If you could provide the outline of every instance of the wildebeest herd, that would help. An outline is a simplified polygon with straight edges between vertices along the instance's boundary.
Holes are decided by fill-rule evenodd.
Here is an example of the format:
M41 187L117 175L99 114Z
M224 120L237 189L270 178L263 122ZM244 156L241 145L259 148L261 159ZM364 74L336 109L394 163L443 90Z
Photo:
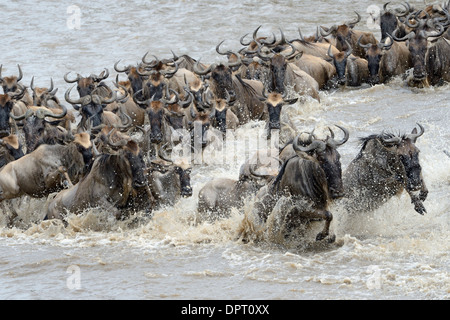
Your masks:
M105 82L109 75L108 67L98 75L64 74L64 80L73 86L64 93L65 100L74 108L69 108L58 100L52 79L48 88L35 87L33 78L28 88L22 84L23 73L19 65L17 77L0 75L3 93L0 97L0 202L24 196L47 199L45 219L63 219L70 213L78 214L91 207L102 207L120 220L137 211L150 213L157 208L174 205L180 198L193 196L190 174L193 165L191 159L176 159L169 154L187 134L190 148L206 148L212 137L223 137L227 132L252 121L265 121L268 133L282 129L281 110L284 105L301 104L308 99L320 101L319 91L346 86L376 85L402 75L410 86L436 86L450 81L450 8L448 3L416 9L406 3L395 9L385 4L380 18L381 40L377 41L374 33L356 30L361 17L355 12L357 18L339 25L319 26L315 35L305 38L300 30L298 39L287 39L280 28L280 35L260 36L260 27L238 39L243 46L238 52L223 49L223 41L216 45L216 51L225 61L206 64L187 55L179 56L172 52L171 57L161 59L147 52L139 64L124 66L118 61L113 67L118 74L111 89ZM262 173L256 162L244 162L238 179L215 179L206 183L198 193L198 211L213 220L228 214L231 208L240 208L245 198L251 196L254 202L252 212L260 224L274 223L273 210L282 207L282 217L277 217L278 228L286 235L293 229L312 220L324 221L323 229L315 240L334 239L329 230L333 216L328 208L331 202L344 198L347 212L361 212L374 210L395 195L406 189L417 212L423 215L426 211L423 204L428 192L422 177L416 141L426 130L418 123L409 134L377 133L361 139L361 149L346 170L342 171L338 147L350 140L349 130L341 126L330 128L326 138L320 138L314 132L302 132L279 144L276 151L277 170ZM126 75L126 80L118 81L121 74Z

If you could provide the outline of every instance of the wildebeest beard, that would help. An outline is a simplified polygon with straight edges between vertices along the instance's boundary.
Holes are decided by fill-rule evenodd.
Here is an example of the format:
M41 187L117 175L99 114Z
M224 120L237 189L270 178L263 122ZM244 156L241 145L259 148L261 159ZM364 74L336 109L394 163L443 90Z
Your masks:
M285 59L282 55L278 54L272 58L270 68L270 75L269 92L277 92L281 94L285 93L285 86L284 84L287 65Z
M147 185L148 183L146 176L144 174L145 163L141 152L135 154L131 152L126 152L125 157L126 157L128 161L130 166L133 179L133 187L136 188L141 188Z
M227 99L227 91L230 96L234 96L235 94L233 85L231 69L228 67L220 64L212 71L211 76L215 83L215 87L214 92L217 98L223 99Z
M0 138L2 138L9 135L10 133L10 122L9 124L10 117L10 113L13 107L13 103L7 95L0 95Z

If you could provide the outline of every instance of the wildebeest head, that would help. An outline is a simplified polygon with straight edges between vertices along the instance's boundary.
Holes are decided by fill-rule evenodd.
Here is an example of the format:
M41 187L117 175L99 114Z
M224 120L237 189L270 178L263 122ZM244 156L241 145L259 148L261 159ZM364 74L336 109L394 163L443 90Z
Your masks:
M51 79L50 87L49 88L41 87L34 87L34 78L33 76L30 86L31 90L32 88L33 96L33 105L36 106L48 106L47 102L50 100L54 100L57 104L58 102L56 97L57 87L55 90L54 87L53 80Z
M164 97L165 89L168 85L168 79L172 78L177 72L179 67L176 62L172 59L167 59L159 60L156 56L153 61L147 61L145 57L149 54L147 52L142 59L143 64L136 71L140 76L149 77L143 85L143 88L141 100L147 99L151 97L155 100L158 100Z
M210 65L206 68L202 68L199 59L195 64L193 69L195 73L202 76L207 76L210 72L210 80L213 85L214 89L213 90L215 95L219 98L226 99L228 93L233 100L236 96L236 92L234 91L232 69L241 65L242 63L241 59L239 54L230 52L230 54L234 54L235 60L222 63L214 63Z
M267 96L264 89L264 97L261 98L261 100L265 101L267 110L269 115L268 130L277 129L281 128L280 118L281 112L283 106L293 104L297 102L298 98L290 99L286 99L286 94L282 95L276 92L272 92Z
M117 66L120 61L120 60L114 64L114 68L116 72L121 73L125 73L128 78L129 83L130 81L131 90L130 94L132 95L137 92L143 89L144 83L148 78L148 76L139 73L144 71L142 65L134 66L130 65L121 69Z
M172 169L179 178L177 185L179 182L180 195L183 197L192 197L191 174L192 169L190 164L184 159L180 159L174 161L167 156L166 151L166 146L163 146L159 151L158 156L163 160L170 163L170 165L164 169L168 170Z
M276 52L272 49L265 47L260 46L257 51L259 58L268 63L269 63L269 67L268 84L269 92L277 92L283 94L285 93L285 83L287 67L288 63L297 56L302 54L302 52L297 52L295 47L291 43L287 42L291 50L287 52Z
M114 155L122 155L126 161L129 168L126 170L132 178L132 184L133 188L141 188L147 186L148 182L145 173L146 166L144 160L142 152L137 141L125 134L120 133L115 127L106 134L102 131L95 140L105 142L111 149L107 152ZM113 137L119 138L115 140Z
M345 51L349 50L349 46L352 42L351 39L353 34L353 30L352 30L361 19L361 16L355 11L357 18L354 20L350 21L338 26L334 24L332 27L328 28L321 26L321 34L325 37L331 34L336 38L336 48L340 51Z
M104 80L109 77L109 72L107 68L98 75L92 74L87 77L83 77L79 73L75 79L69 79L68 76L69 72L64 75L64 80L68 83L77 83L77 90L80 97L85 97L83 96L91 95L94 91L102 82ZM103 85L103 89L107 91L107 87ZM100 95L105 96L103 93Z
M392 46L394 41L391 35L386 36L390 39L384 41L386 42L381 42L377 44L361 44L360 41L362 36L358 39L357 44L366 50L366 58L368 62L368 67L370 76L369 81L370 84L378 84L380 80L379 77L379 73L380 63L383 55L385 51L389 50Z
M132 99L142 108L146 110L149 123L150 123L150 134L149 139L151 143L159 144L163 141L164 133L164 125L166 120L171 124L178 127L173 129L178 129L182 128L182 118L184 115L173 110L177 109L174 105L179 102L179 95L172 89L168 90L166 89L166 95L169 96L171 91L174 95L170 100L163 99L165 98L156 99L152 97L144 101L139 100L137 97L140 95L141 91L136 92ZM190 105L192 97L188 97L189 102L181 102L182 109L185 107L184 103ZM168 106L172 106L169 109Z
M208 143L208 139L207 134L212 124L212 120L214 120L215 114L215 109L205 109L201 111L196 110L194 106L190 106L190 112L191 120L188 124L189 128L188 128L191 133L191 138L193 145L195 145L195 141L200 142L202 147L206 147Z
M27 153L29 153L36 149L36 148L44 137L46 130L48 126L53 126L50 120L46 120L47 117L54 119L60 119L65 117L67 113L67 108L64 106L62 106L62 113L56 113L52 111L45 107L32 107L27 110L24 114L17 116L11 115L12 118L17 121L24 120L23 130L25 135L25 141L26 145Z
M3 89L4 93L5 94L15 92L19 89L19 81L23 78L23 74L19 64L18 66L19 74L20 75L16 76L2 77L1 73L2 69L2 65L0 65L0 83Z
M423 186L422 172L419 160L419 150L415 144L418 137L424 134L424 129L419 123L418 125L420 130L419 132L415 127L410 134L399 136L393 134L385 133L378 136L380 142L393 157L391 165L395 167L397 163L401 163L401 166L404 170L397 171L398 179L401 181L408 192L419 191Z
M111 90L110 97L106 98L96 94L96 91L93 91L90 95L82 96L76 100L70 99L70 93L73 87L66 91L65 98L67 102L73 105L74 109L80 112L85 121L90 120L93 127L97 127L102 124L103 120L103 109L109 104L118 100L125 98L126 97L122 97L118 98L116 91ZM99 86L107 86L102 84Z
M349 137L349 131L342 127L337 125L335 125L344 132L344 138L339 141L334 139L334 132L329 128L331 135L325 140L316 139L312 132L307 141L302 143L300 140L300 135L296 137L293 143L293 147L295 151L305 152L314 156L320 164L326 176L328 186L328 190L331 198L334 199L344 196L344 189L342 181L342 172L339 152L337 151L337 147L345 143Z
M331 48L331 44L330 46L327 55L331 58L336 70L338 84L344 85L346 82L346 76L347 60L351 54L352 53L352 49L350 45L347 46L349 50L345 51L341 51L337 54L333 54Z

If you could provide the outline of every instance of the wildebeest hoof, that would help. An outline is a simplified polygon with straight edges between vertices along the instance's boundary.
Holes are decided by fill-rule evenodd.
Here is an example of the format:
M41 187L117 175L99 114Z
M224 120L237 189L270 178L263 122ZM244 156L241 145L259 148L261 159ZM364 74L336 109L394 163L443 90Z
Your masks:
M422 215L427 212L422 202L418 201L414 203L414 207L415 211Z
M337 235L333 234L329 236L327 240L329 244L330 243L334 243L336 240L336 236Z
M316 241L320 241L324 239L328 236L328 233L320 232L321 233L317 234L316 239Z

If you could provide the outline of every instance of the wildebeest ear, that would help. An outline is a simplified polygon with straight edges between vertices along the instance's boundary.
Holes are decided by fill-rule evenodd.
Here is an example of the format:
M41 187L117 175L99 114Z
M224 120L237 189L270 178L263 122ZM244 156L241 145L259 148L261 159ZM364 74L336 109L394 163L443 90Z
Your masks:
M126 146L133 154L137 155L139 152L139 147L136 141L132 140L129 140L126 145Z

